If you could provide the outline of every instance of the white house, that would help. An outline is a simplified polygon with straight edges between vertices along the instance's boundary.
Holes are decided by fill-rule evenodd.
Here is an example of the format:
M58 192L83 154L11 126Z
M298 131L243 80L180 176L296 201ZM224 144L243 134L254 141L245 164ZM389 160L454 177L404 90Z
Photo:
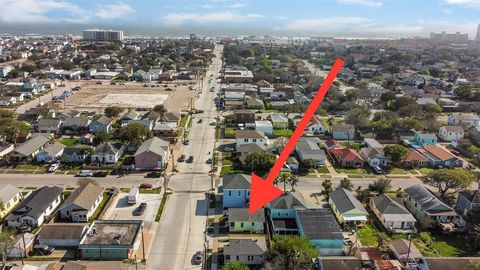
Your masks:
M11 96L0 96L0 106L7 106L11 105L16 104L17 100L15 97Z
M369 206L372 211L384 227L385 229L393 231L397 233L412 233L416 231L415 226L416 220L410 212L404 207L403 202L401 198L397 201L384 194L380 194L380 195L370 198Z
M235 132L236 146L237 148L245 144L252 144L252 143L260 145L266 145L270 144L268 139L263 132L258 131L254 130L238 130Z
M323 133L328 130L318 117L314 116L313 116L307 128L309 131L315 134Z
M50 187L44 186L34 191L25 199L6 217L7 226L16 228L24 224L33 227L38 227L44 223L54 211L61 202L63 189L57 186Z
M273 126L271 122L270 121L262 120L258 120L256 121L255 122L255 130L263 133L268 136L272 136L273 134Z
M439 130L438 137L444 140L445 141L453 141L461 139L465 138L464 137L464 130L462 126L441 126Z
M464 125L470 127L475 127L479 125L480 121L480 117L475 113L453 113L448 116L448 125Z
M111 164L112 163L116 163L123 154L125 148L123 144L116 142L104 142L96 147L91 157L92 162L107 163Z
M87 183L82 185L75 190L62 204L59 208L60 218L64 220L75 222L87 222L93 214L102 200L103 198L103 188L97 185L91 183Z

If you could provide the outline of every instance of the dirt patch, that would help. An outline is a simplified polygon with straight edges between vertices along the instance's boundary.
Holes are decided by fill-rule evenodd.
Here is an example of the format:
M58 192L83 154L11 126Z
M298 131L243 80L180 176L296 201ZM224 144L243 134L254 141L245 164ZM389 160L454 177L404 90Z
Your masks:
M173 112L180 112L187 109L195 96L195 92L188 89L189 82L184 82L177 84L171 83L158 85L154 87L143 87L143 83L134 83L130 82L125 85L100 85L92 84L83 86L81 90L76 92L73 96L67 98L65 102L65 108L91 110L101 112L105 107L112 106L117 106L125 108L153 108L155 105L164 104L168 111Z

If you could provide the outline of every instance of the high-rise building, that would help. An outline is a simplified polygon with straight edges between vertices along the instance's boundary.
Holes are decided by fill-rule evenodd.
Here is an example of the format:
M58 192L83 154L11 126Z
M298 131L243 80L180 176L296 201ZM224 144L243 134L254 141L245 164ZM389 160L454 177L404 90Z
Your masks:
M109 30L93 29L83 30L83 38L84 40L103 41L122 41L124 40L124 36L123 31L119 30Z
M430 33L430 39L433 41L441 43L445 42L452 43L467 43L468 41L468 34L464 34L459 32L453 33L448 33L444 32L438 33L432 33L434 32Z
M476 36L476 39L477 43L480 43L480 24L478 24Z

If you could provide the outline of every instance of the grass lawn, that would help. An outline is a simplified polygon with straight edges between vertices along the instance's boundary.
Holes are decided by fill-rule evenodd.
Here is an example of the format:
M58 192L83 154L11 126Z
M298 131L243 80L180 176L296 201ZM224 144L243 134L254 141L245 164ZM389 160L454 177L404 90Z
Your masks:
M226 128L225 129L225 136L234 136L235 132L234 128L228 127Z
M90 223L97 219L99 219L98 218L102 212L107 202L110 197L111 196L107 193L109 192L105 192L104 191L102 200L99 204L93 215L90 217L89 221Z
M405 169L397 167L392 167L390 171L387 173L392 174L406 174L408 173Z
M360 151L360 143L352 142L341 142L340 145L346 148L353 149L357 151Z
M338 173L353 174L367 174L370 173L366 170L362 168L335 168L335 169Z
M274 129L273 132L274 136L277 137L290 137L292 135L293 131L289 129Z
M186 122L188 118L188 116L186 115L182 115L180 120L179 127L184 127Z
M420 171L420 173L425 174L427 174L433 170L432 168L428 168L424 167L426 168L421 168L417 171Z
M35 170L40 168L44 168L44 169L46 168L45 165L26 164L20 164L16 166L16 169L31 170Z
M161 203L157 212L155 219L156 222L159 222L161 218L161 216L163 212L165 205L169 195L166 193L165 192L162 198Z
M365 225L364 227L358 230L357 235L358 238L363 246L374 246L374 247L378 246L378 242L377 233L373 227L369 225Z
M76 144L79 141L75 138L62 138L60 141L60 143L66 146L66 147L70 147Z
M161 188L159 187L151 189L144 188L140 188L139 190L139 193L144 194L160 194L161 190Z
M215 139L219 139L221 136L221 128L220 124L217 123L216 126L215 135Z
M236 169L232 166L224 166L226 165L222 166L221 172L221 176L230 175L228 174L244 173L244 171L242 170Z
M318 167L316 170L320 173L329 173L329 171L327 167Z

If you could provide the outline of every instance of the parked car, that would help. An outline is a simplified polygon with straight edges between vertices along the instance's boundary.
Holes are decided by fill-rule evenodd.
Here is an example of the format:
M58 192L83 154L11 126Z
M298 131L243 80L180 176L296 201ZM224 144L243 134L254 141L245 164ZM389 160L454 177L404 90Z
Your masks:
M188 163L193 163L194 158L192 157L194 156L189 156L189 158L185 161Z
M196 122L198 123L202 123L203 121L203 119L200 119Z
M138 187L146 189L150 189L153 188L153 185L149 183L143 183Z
M116 194L118 190L117 187L111 187L108 192L110 196L111 195Z
M212 164L213 161L212 158L208 158L210 159L207 159L206 164Z
M212 126L216 126L216 122L214 121L213 121L208 125Z
M225 152L229 152L234 151L234 148L229 146L225 147L224 150Z
M92 171L90 170L82 170L78 172L77 175L77 176L82 177L92 177L93 175Z
M184 141L184 145L189 145L190 144L190 140L188 139L187 139Z
M374 168L373 166L373 171L374 169L375 173L380 174L384 174L384 172L379 166L375 166Z
M98 171L94 173L93 172L93 177L106 177L108 174L108 172L102 171Z
M33 253L37 255L41 255L44 256L52 254L55 250L54 248L47 245L42 245L38 244L40 245L35 245L33 249Z
M145 212L147 205L146 203L142 203L135 209L134 214L134 215L139 216L143 214Z
M186 157L183 153L178 159L177 161L180 162L184 162L186 158Z
M59 168L60 164L61 163L53 163L55 164L51 164L48 170L48 172L54 173L52 172L54 172Z
M201 251L197 251L194 256L194 262L198 265L202 263L203 259L203 252Z
M147 173L146 177L149 178L157 178L161 177L161 173L159 172L153 171L155 172L151 172Z

